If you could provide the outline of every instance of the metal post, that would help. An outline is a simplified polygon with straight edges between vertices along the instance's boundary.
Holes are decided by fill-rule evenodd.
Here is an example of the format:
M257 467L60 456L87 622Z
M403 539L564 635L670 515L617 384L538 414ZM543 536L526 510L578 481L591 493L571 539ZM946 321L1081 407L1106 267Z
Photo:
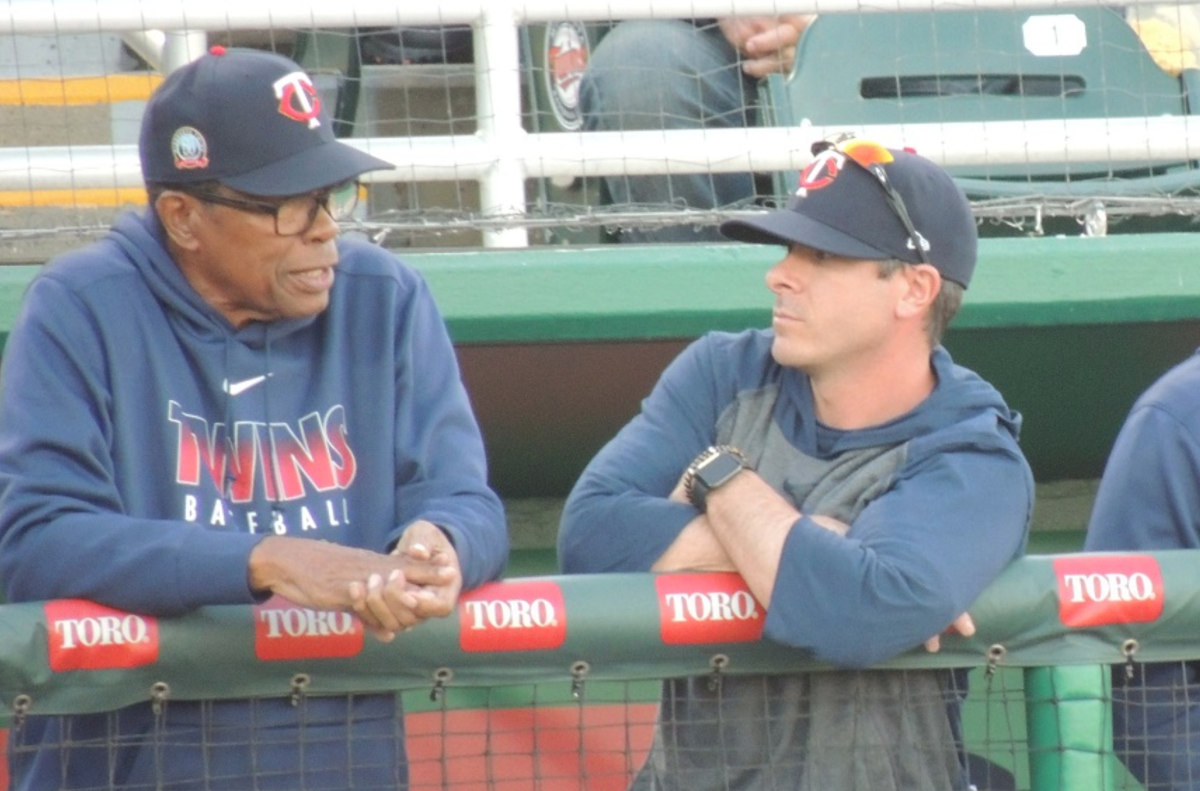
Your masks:
M477 134L493 154L493 162L480 180L480 203L484 215L523 217L525 210L525 170L521 157L526 134L521 125L520 67L516 14L508 3L490 3L474 29L474 55L476 72ZM484 244L488 247L526 247L529 243L527 230L518 228L484 231Z
M168 74L177 68L197 59L207 51L207 33L203 31L185 31L183 32L166 32L163 48L162 67L163 74Z

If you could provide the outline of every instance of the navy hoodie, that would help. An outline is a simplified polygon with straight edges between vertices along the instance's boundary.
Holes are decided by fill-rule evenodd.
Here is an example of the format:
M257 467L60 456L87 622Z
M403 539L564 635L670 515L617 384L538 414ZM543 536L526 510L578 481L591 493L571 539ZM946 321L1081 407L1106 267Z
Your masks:
M1200 353L1194 354L1167 372L1138 398L1120 431L1106 465L1094 503L1084 547L1086 551L1149 551L1200 548ZM1148 788L1176 791L1200 791L1200 661L1113 666L1113 717L1115 750L1134 776Z
M125 215L100 242L49 263L30 286L4 354L0 395L0 578L10 602L79 597L128 611L161 616L179 615L202 605L254 603L247 581L248 554L266 534L306 537L385 552L413 519L424 518L442 527L455 543L467 588L499 576L507 556L507 535L501 503L487 484L484 448L442 319L421 276L378 246L340 240L340 259L328 308L317 316L234 327L191 288L165 249L161 227L153 216ZM94 757L111 763L80 770L79 782L128 769L137 760L107 757L101 748ZM338 727L347 720L347 703L339 700L323 716L313 701L306 716ZM122 713L132 733L148 724L149 705ZM255 717L282 727L296 714L281 709L277 718L256 710ZM247 725L249 712L221 704L229 721ZM392 735L388 699L372 714ZM34 722L17 741L36 742L40 725ZM322 771L340 771L336 757L324 756ZM183 704L171 704L172 715L186 719ZM48 741L57 725L44 723Z
M1020 420L990 384L953 362L940 346L931 354L936 389L913 410L879 426L845 431L824 426L816 419L810 382L803 372L781 366L771 357L772 332L749 331L738 334L712 333L693 344L667 369L637 416L593 459L567 500L559 540L559 558L565 573L648 570L698 512L691 506L667 500L687 465L710 444L732 444L743 451L760 476L801 510L784 546L763 634L842 668L866 668L922 643L956 618L1025 546L1033 500L1033 477L1017 443ZM700 678L668 681L654 750L636 786L694 791L786 789L870 788L874 791L963 788L962 763L954 748L959 728L958 697L966 688L963 677L935 671L897 674L845 671L796 676L726 678L716 693ZM818 525L809 515L831 516L851 526L845 538ZM848 738L850 734L879 734L880 742Z

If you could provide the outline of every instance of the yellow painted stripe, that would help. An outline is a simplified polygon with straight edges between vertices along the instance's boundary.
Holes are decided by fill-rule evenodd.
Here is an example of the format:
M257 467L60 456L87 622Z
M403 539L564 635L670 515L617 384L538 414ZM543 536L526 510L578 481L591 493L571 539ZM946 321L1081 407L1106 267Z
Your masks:
M138 73L88 77L58 78L33 78L9 80L0 80L0 105L51 106L65 106L99 104L135 100L145 100L163 80L162 76L155 73Z
M94 189L19 191L0 191L0 208L62 207L67 208L111 207L145 204L146 196L143 188L96 188Z
M24 191L10 190L0 190L0 208L58 207L63 208L117 207L146 204L146 194L144 188L140 187L130 188L102 188ZM360 183L358 199L362 204L367 201L367 186Z

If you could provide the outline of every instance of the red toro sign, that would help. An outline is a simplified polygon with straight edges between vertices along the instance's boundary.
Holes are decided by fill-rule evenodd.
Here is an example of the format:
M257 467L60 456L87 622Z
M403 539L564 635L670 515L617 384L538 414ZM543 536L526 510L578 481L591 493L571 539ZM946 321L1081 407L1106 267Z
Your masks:
M156 618L128 613L84 600L58 600L45 603L44 610L48 631L50 668L55 672L79 670L127 669L156 663L159 655L158 624Z
M459 604L460 646L464 652L485 652L547 650L557 649L565 642L567 621L561 587L550 581L489 583L461 596Z
M766 612L750 592L741 576L734 573L708 573L704 574L674 574L658 576L655 581L658 595L662 641L667 644L697 644L757 641L761 639Z
M255 648L258 659L265 661L353 657L361 653L364 646L364 629L360 620L351 613L315 610L300 607L280 596L275 596L262 604L254 607L255 631Z
M1143 555L1082 555L1077 557L1067 556L1054 559L1054 567L1058 582L1059 612L1062 623L1069 627L1081 627L1150 622L1159 618L1163 610L1163 584L1161 571L1156 558Z

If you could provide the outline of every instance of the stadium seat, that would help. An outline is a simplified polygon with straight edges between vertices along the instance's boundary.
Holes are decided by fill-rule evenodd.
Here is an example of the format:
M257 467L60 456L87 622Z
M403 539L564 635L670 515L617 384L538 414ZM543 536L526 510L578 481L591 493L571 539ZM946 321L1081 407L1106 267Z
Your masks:
M1176 77L1162 70L1118 11L1102 6L1063 9L992 9L819 15L803 34L792 75L766 80L764 101L768 125L818 125L822 126L1137 117L1197 113L1200 79L1193 68ZM1166 168L1142 162L1103 161L1082 163L999 165L950 168L970 192L980 195L1004 193L1005 183L1035 181L1053 192L1055 180L1071 193L1086 192L1088 180L1121 178L1129 194L1172 191L1198 183L1188 162Z
M439 27L345 30L305 29L297 33L292 57L315 77L326 77L325 89L336 92L335 116L338 136L353 136L364 84L369 88L368 72L390 71L398 75L425 72L424 83L436 79L455 88L470 88L474 83L472 32L468 25ZM524 72L522 81L530 111L526 118L529 131L573 131L579 128L577 100L573 93L590 49L608 29L602 24L586 25L569 22L553 22L520 29L521 56Z
M468 133L474 130L475 76L471 27L455 25L443 27L303 30L297 33L292 57L311 74L333 114L335 134L339 137ZM579 128L578 83L592 47L607 32L607 25L559 21L521 27L519 41L522 65L523 119L526 130L533 133L575 131ZM530 211L546 216L575 215L583 205L599 203L599 180L579 178L531 180ZM592 243L600 240L600 228L565 223L541 231L544 243ZM463 195L453 184L429 185L435 206L461 208Z

